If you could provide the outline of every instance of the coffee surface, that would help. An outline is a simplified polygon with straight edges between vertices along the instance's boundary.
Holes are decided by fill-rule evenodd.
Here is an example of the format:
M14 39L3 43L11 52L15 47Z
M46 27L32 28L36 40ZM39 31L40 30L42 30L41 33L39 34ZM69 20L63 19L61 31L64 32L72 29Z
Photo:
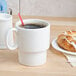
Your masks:
M27 24L23 25L20 25L20 27L27 29L37 29L45 27L44 25L34 24Z

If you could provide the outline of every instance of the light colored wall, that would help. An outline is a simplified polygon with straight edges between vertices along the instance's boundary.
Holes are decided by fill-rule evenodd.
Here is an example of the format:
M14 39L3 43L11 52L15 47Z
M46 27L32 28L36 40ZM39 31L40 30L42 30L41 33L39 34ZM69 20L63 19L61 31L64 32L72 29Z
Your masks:
M7 2L8 8L12 8L13 12L13 14L17 14L19 9L19 2L18 1L20 0L6 0Z
M47 16L62 17L76 17L76 0L21 0L21 14L26 15L34 15L43 16ZM8 6L12 8L13 10L13 14L17 14L19 9L18 4L19 6L19 4L18 0L7 0L8 4Z

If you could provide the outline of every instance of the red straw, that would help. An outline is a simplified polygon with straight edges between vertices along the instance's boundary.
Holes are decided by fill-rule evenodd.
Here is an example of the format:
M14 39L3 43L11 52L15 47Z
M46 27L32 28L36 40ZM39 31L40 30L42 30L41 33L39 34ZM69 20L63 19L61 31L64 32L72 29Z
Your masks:
M24 24L21 16L19 12L18 15L20 19L23 26L24 26Z

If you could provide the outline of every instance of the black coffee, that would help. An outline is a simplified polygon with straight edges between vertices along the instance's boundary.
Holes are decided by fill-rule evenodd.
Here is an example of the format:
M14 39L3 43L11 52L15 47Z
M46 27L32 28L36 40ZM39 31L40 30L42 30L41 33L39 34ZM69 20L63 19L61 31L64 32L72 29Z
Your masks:
M37 29L45 27L44 25L36 24L27 24L23 25L20 25L20 27L27 29Z

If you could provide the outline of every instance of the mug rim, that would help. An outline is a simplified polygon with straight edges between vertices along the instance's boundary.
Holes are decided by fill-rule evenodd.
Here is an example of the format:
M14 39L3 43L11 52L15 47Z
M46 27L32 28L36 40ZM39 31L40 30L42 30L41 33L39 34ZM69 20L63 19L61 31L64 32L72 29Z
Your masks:
M33 22L39 21L45 23L46 26L45 27L36 29L28 29L22 28L20 27L21 23L21 21L20 20L16 22L16 27L17 29L26 30L39 30L44 29L50 27L50 23L48 21L41 19L24 19L23 21L25 24L25 21L28 21L32 23L31 20L35 21ZM46 25L46 24L47 24L48 25Z
M5 20L6 21L12 18L12 15L5 13L0 13L0 16L3 16L1 17L0 18L0 20Z

